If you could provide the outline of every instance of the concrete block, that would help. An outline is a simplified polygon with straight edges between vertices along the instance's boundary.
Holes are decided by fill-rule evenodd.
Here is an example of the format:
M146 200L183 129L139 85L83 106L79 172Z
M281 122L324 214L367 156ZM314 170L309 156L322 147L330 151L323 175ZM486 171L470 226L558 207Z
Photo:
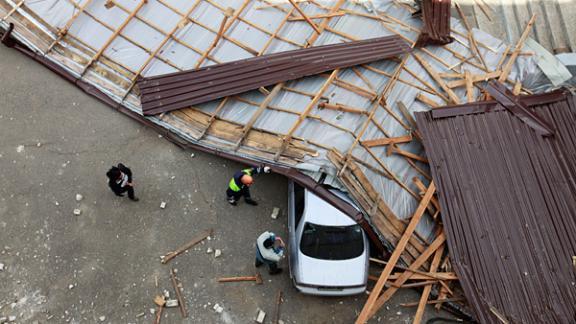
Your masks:
M74 209L73 212L74 215L79 216L81 214L81 210L79 209Z
M256 322L262 324L264 321L266 314L265 312L259 309L258 308L258 312L255 319Z
M221 256L222 252L220 249L216 249L215 252L214 256L217 258L217 257Z
M166 206L166 202L161 202L160 207L161 209L165 209Z
M276 207L275 206L271 215L272 220L273 219L277 219L278 216L280 211L280 208Z
M75 198L77 202L78 201L81 201L83 198L84 197L80 194L76 194Z
M165 307L178 307L179 303L178 305L178 300L174 299L170 299L166 301Z

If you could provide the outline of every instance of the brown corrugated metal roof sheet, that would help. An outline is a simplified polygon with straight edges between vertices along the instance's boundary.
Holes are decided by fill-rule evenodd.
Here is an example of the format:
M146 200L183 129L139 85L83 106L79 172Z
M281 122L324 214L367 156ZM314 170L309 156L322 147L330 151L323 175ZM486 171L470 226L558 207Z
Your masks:
M451 13L451 0L424 0L422 3L422 17L424 25L416 42L416 47L423 47L429 45L444 45L452 42L450 21Z
M332 45L320 46L256 57L243 60L210 66L195 70L148 78L140 79L137 84L140 89L143 114L150 115L188 107L193 105L259 88L332 70L371 62L392 57L410 51L410 46L397 35Z
M576 323L576 266L572 263L576 252L576 104L574 96L567 92L552 93L521 98L520 102L536 113L556 130L554 136L544 137L495 101L469 104L453 108L446 108L416 114L419 129L422 133L434 180L437 185L442 209L442 217L453 264L469 301L473 307L478 320L483 323Z

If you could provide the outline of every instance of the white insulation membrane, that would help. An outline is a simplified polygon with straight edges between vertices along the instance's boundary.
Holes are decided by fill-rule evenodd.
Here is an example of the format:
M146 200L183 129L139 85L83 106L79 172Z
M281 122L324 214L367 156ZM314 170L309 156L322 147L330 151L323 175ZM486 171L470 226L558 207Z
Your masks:
M302 48L309 44L315 46L400 34L410 42L415 41L422 23L419 18L412 18L409 7L390 1L299 1L300 8L309 16L338 14L330 18L315 18L314 22L323 30L317 40L314 31L306 21L286 19L289 13L292 19L300 16L290 3L284 2L272 7L272 2L249 0L29 0L0 0L1 25L5 30L10 22L15 24L13 35L32 49L100 90L133 111L141 113L138 93L133 84L138 76L154 76L266 54ZM274 162L273 155L251 154L255 148L233 149L238 140L214 136L172 113L146 118L178 134L188 141L214 149L270 163L289 164L318 179L322 173L327 173L332 185L343 187L338 180L336 168L327 158L328 149L333 148L343 155L350 153L375 189L397 218L406 219L412 216L419 202L419 191L412 180L415 176L428 186L428 164L397 154L387 155L386 146L367 147L354 142L360 133L360 141L410 134L411 126L398 107L400 101L412 112L429 110L430 106L415 98L420 94L441 105L446 105L446 94L411 53L385 98L385 102L375 106L373 99L383 91L403 59L374 62L366 66L344 69L337 73L338 82L331 83L323 94L322 101L362 109L366 114L350 113L313 107L309 114L296 128L292 135L317 153L289 163L284 159ZM444 47L431 46L413 51L439 73L463 73L466 69L476 76L500 69L507 44L479 30L472 33L486 65L485 69L471 51L467 31L458 20L452 19L454 42ZM328 73L288 82L257 119L251 129L286 135L327 79ZM216 119L242 125L249 121L267 95L259 91L253 91L229 99L218 109L222 99L192 108ZM536 71L537 67L531 56L520 55L509 77L510 81L523 80ZM434 225L430 215L426 215L417 227L418 235L428 241L433 237ZM424 157L423 147L417 140L397 146L404 151ZM224 19L227 8L231 8L222 36L211 49ZM465 86L453 89L462 102L466 102ZM480 98L480 87L474 87L474 96ZM368 117L373 112L372 122Z

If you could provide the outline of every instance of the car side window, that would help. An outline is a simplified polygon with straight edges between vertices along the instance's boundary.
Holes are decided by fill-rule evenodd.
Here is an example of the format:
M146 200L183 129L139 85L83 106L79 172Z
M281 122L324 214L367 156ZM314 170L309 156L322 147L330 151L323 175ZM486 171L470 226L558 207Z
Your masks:
M305 191L303 187L295 183L294 186L295 209L295 227L297 228L300 222L303 215L305 204Z

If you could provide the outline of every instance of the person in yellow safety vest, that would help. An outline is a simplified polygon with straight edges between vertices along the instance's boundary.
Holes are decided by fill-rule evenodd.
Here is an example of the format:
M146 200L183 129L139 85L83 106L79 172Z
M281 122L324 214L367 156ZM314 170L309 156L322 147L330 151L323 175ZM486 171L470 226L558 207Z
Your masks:
M263 172L268 174L270 171L270 167L261 165L262 166L244 169L236 172L233 177L229 182L229 186L226 192L228 201L231 205L236 206L238 201L240 197L244 196L246 203L255 206L259 204L251 198L249 188L254 182L253 175L259 174Z

